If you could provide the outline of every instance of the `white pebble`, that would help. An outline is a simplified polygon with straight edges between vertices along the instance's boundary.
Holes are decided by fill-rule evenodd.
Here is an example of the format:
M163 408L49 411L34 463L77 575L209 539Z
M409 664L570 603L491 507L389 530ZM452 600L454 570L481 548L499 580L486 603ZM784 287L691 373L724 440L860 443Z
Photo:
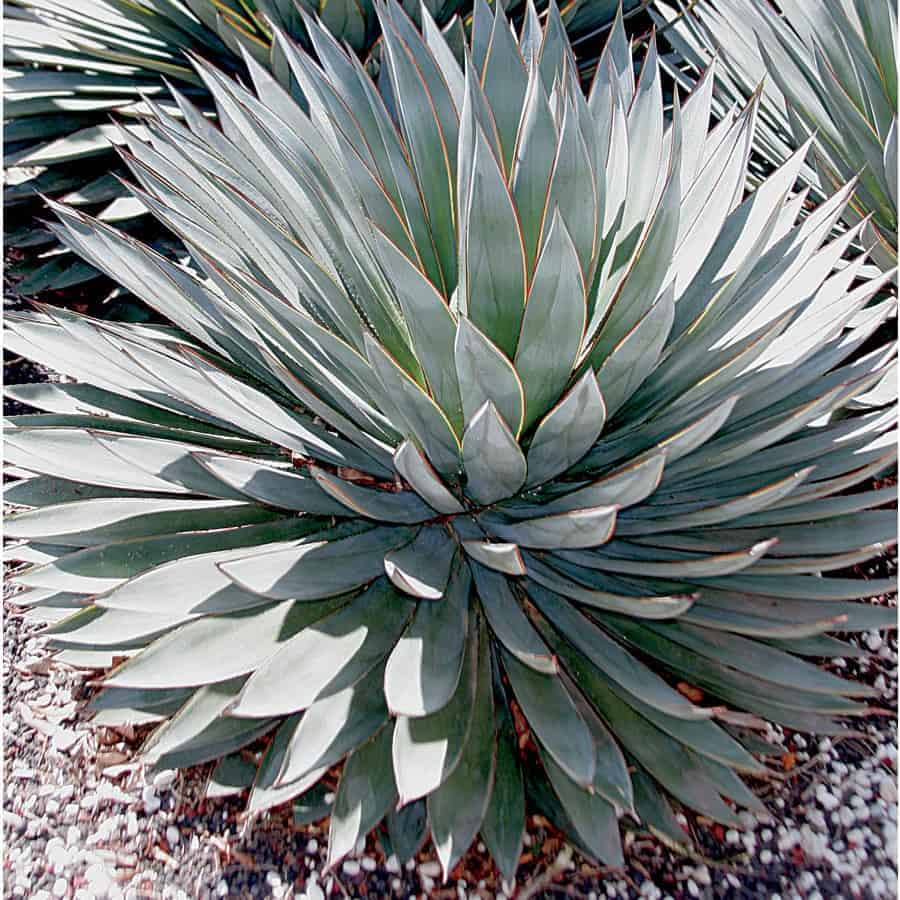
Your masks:
M729 829L726 833L725 836L726 843L729 845L736 845L740 843L740 836L739 832L733 829Z
M177 827L173 825L169 825L166 830L166 839L170 847L176 847L180 840L180 833Z
M395 874L400 872L401 868L399 860L396 854L392 854L386 859L385 867L388 872Z
M826 786L820 784L816 790L816 798L820 805L827 811L834 811L840 804L840 800L827 790Z
M371 872L375 870L377 866L376 861L371 857L366 856L362 858L361 863L362 869L368 872Z
M359 874L360 870L360 863L354 860L346 860L342 866L342 870L347 876L353 877Z
M441 872L441 868L439 863L435 861L429 861L423 863L418 866L418 871L421 877L425 877L436 878L440 877Z
M162 770L154 776L152 783L154 790L162 792L169 790L175 782L178 774L173 770Z
M883 637L876 631L866 633L865 638L865 642L870 651L877 652L883 646Z
M760 852L759 857L760 861L765 865L768 865L773 860L773 855L771 851L767 849L764 849Z
M218 896L222 897L227 896L229 889L227 881L224 879L220 879L217 884L216 888L216 892Z
M319 845L317 839L311 838L307 843L305 851L307 855L312 855L316 854Z
M65 897L68 891L68 881L64 878L59 878L55 880L52 891L53 895L58 898Z

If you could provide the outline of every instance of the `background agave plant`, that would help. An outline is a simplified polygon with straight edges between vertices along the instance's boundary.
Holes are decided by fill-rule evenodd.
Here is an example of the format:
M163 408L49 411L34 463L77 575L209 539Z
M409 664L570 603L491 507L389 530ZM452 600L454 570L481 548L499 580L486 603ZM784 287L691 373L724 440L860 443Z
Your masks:
M245 54L271 71L280 84L296 93L288 65L272 35L273 26L298 39L305 38L302 14L317 14L325 27L365 59L379 34L372 0L332 0L321 4L307 0L267 0L261 3L160 0L84 0L76 4L54 0L11 0L5 5L6 47L4 156L6 169L7 243L24 255L13 268L22 276L15 288L24 296L74 287L98 276L95 268L58 245L53 234L35 221L45 213L39 194L54 197L149 239L147 210L121 183L114 147L123 143L122 128L145 138L139 118L147 109L142 98L155 99L177 114L166 84L173 83L207 113L213 112L212 100L189 60L196 54L231 74L246 73ZM561 14L582 45L611 22L617 6L616 0L569 0ZM449 36L457 52L462 48L463 28L457 13L469 15L472 3L455 0L429 0L423 5L438 24L449 23ZM178 247L157 231L153 235L157 248L172 255ZM405 10L419 19L419 0L405 0ZM521 15L524 3L514 0L509 9Z
M688 68L684 71L672 70L678 79L691 84L718 54L716 111L723 115L733 103L742 104L762 84L756 147L766 168L781 164L813 133L815 170L800 170L806 180L827 196L859 173L860 183L842 218L851 226L871 215L863 235L873 245L872 260L884 270L895 267L897 259L897 20L895 4L889 0L837 0L823 3L779 2L780 15L767 0L702 0L691 4L657 2L651 11L658 22L667 24L666 37Z
M103 223L58 205L62 240L156 308L172 326L107 323L52 308L8 317L8 347L75 377L75 383L10 387L10 395L48 412L14 419L6 440L9 462L25 477L6 499L31 508L7 521L15 557L29 562L19 602L43 612L68 663L116 666L94 703L100 719L159 722L143 753L161 767L218 760L212 793L250 788L251 813L300 796L305 809L321 809L316 784L345 759L330 816L332 864L385 817L393 848L407 856L430 834L446 874L479 832L504 874L516 871L527 808L540 809L600 861L621 864L620 818L685 842L671 799L725 824L761 804L742 777L766 778L764 720L827 735L864 710L869 689L835 677L805 659L853 652L829 633L894 625L892 611L856 600L889 592L894 584L827 575L879 553L894 537L893 489L861 487L896 458L892 407L844 419L831 416L885 375L893 348L862 349L894 303L866 304L890 274L856 284L865 257L834 271L858 229L830 240L853 185L798 222L803 197L791 193L806 147L743 200L756 105L710 129L711 80L705 79L666 126L654 43L637 80L620 18L585 97L561 20L552 8L545 30L530 6L519 36L479 3L462 68L430 16L421 35L394 2L380 7L386 97L323 27L309 31L321 67L280 33L274 37L308 103L301 109L263 66L249 59L253 91L200 62L196 69L216 103L220 131L176 91L183 120L154 107L146 142L130 138L127 157L142 201L184 240L204 274L200 278ZM266 734L272 739L257 771L235 752Z

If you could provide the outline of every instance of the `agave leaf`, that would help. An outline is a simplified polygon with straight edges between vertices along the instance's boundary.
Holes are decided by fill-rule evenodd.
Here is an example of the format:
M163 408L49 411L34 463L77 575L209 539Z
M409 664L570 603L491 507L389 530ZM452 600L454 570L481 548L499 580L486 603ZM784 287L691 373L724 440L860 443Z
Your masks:
M4 487L3 493L4 501L14 506L42 507L84 500L118 497L130 497L147 496L121 489L97 486L40 475L35 475L20 469L18 473L7 472L11 474L21 474L20 480L9 483Z
M674 641L690 648L704 656L710 657L745 672L782 685L819 693L853 696L872 696L875 692L866 686L854 684L757 642L742 637L721 632L714 632L691 625L673 624L650 626Z
M17 583L102 594L122 586L130 579L169 561L196 554L262 545L273 547L290 546L292 542L268 543L280 539L298 539L319 528L316 520L295 519L291 520L280 519L273 522L220 531L203 531L136 539L78 549L53 561L17 576ZM178 604L179 597L170 597L168 602Z
M283 468L279 468L242 457L195 453L194 458L215 477L230 487L261 503L281 509L288 509L307 512L316 512L323 515L339 515L345 513L345 506L327 497L319 485L313 480Z
M229 615L204 617L188 623L154 642L139 656L127 662L108 677L106 684L122 687L166 688L209 684L250 673L277 649L278 644L334 609L337 604L334 600L317 603L273 603L259 609ZM211 658L195 651L198 647L217 649ZM138 614L128 611L127 616L135 618Z
M213 722L235 695L243 679L237 678L210 685L192 693L173 718L163 727L154 732L142 748L142 752L152 760L170 751L199 734Z
M491 401L486 401L470 422L463 436L462 451L467 478L467 491L479 504L488 505L512 495L523 485L526 475L526 461L512 434Z
M514 201L520 217L528 270L532 272L539 251L550 175L557 139L556 129L542 80L534 60L529 62L529 77L523 104L511 181ZM554 279L550 278L550 261L557 259L559 254L570 251L569 261L575 262L577 256L569 238L568 247L553 251L545 264L544 286L534 294L539 306L547 307L555 297L551 285L565 273L572 275L572 284L578 283L573 270L560 266L556 270ZM561 232L564 228L554 217L547 242L563 240ZM526 314L525 322L532 318L528 331L535 331L535 317L539 310ZM566 294L559 292L561 308L565 308ZM518 368L527 384L534 379L524 378L525 363ZM539 39L532 57L540 51ZM523 47L523 53L528 54L527 48ZM527 351L522 351L525 360Z
M670 576L690 578L729 575L752 565L778 541L772 540L754 545L746 550L712 556L701 556L693 554L679 554L670 560L661 560L659 550L631 545L623 541L614 541L604 547L602 551L590 552L561 550L558 554L560 558L577 565L599 570L642 576Z
M561 770L550 755L542 755L542 761L554 789L579 836L594 856L604 863L616 866L625 865L618 828L617 816L613 805L599 794L582 789Z
M253 783L257 770L254 764L246 760L238 753L233 753L222 758L210 776L204 796L209 799L223 798L239 794L250 787Z
M454 173L451 161L452 152L456 145L455 116L451 113L440 119L435 115L435 106L440 104L440 90L445 89L441 80L432 78L431 92L408 47L387 28L384 39L385 59L399 109L399 116L418 181L422 188L425 207L431 227L431 234L440 263L444 295L449 294L456 280L456 259L451 190Z
M414 857L424 843L429 834L426 802L420 799L389 812L387 818L388 834L390 841L390 849L398 858L404 864Z
M325 493L337 500L345 509L376 521L406 524L414 524L428 520L434 516L435 512L416 495L409 491L393 492L367 488L345 479L338 478L314 466L311 470L315 480Z
M540 253L530 287L515 353L515 366L524 387L525 397L525 415L523 424L526 429L548 411L558 400L574 369L585 324L586 308L584 300L585 290L574 245L566 228L558 214L554 214L550 229ZM547 353L544 341L549 329L560 336L552 354Z
M428 458L442 475L452 475L457 471L459 463L459 444L449 422L439 408L399 367L376 342L367 338L366 349L369 360L383 387L402 414L409 436L414 436L425 450Z
M462 407L452 354L453 336L457 328L449 308L441 295L412 262L387 238L377 233L380 260L387 269L406 320L410 327L413 344L426 376L433 397L457 430L462 430Z
M374 734L388 719L383 690L383 666L379 665L370 673L371 677L363 677L349 687L326 695L312 703L290 733L279 767L272 776L274 782L286 786L302 780L306 781L313 773L325 770Z
M614 682L649 705L674 717L690 720L709 718L709 712L692 704L689 700L669 687L659 676L627 652L604 632L553 593L529 586L529 594L540 610L565 637L569 643L583 653Z
M506 181L479 127L475 134L474 157L471 164L471 184L465 216L465 270L460 272L460 279L466 279L467 312L473 323L510 358L515 354L524 304L511 303L509 298L525 298L525 256L520 227Z
M455 365L461 393L465 423L470 423L485 402L491 401L514 436L518 436L522 425L525 401L522 384L512 364L500 350L466 318L460 318L457 328L455 342Z
M475 540L463 540L462 545L464 550L471 558L487 568L509 575L524 575L526 571L523 560L517 544L503 543Z
M306 776L281 786L275 786L276 777L283 762L288 743L297 726L298 717L294 715L286 718L275 733L260 763L247 804L247 813L253 817L264 811L308 792L318 783L325 772L321 769L310 772Z
M655 368L669 335L674 320L675 310L673 281L660 295L648 311L607 355L596 369L596 379L606 407L607 414L611 417L635 392Z
M470 724L458 763L440 787L428 796L427 806L432 835L445 878L472 843L483 822L494 778L496 758L493 694L490 649L483 624L478 639L477 681Z
M442 514L449 515L461 512L464 508L443 483L426 458L412 442L407 440L400 445L394 455L394 464L397 471L429 505Z
M566 774L585 789L590 789L596 769L595 749L590 731L566 688L558 675L538 672L522 664L512 655L502 649L501 658L514 695L528 723L548 753Z
M502 691L495 690L495 704L497 723L497 739L495 771L487 807L481 827L482 836L501 872L507 877L511 877L517 868L525 834L525 799L523 779L518 759L518 741L509 707Z
M517 598L511 589L505 577L476 564L472 567L475 583L485 616L492 633L509 652L525 665L543 673L552 674L557 672L556 661L530 623Z
M523 547L543 549L594 547L605 543L612 535L616 519L617 507L601 507L592 509L583 509L506 524L496 515L484 514L478 519L494 535Z
M635 596L587 586L564 576L555 568L547 565L531 555L525 555L526 571L530 581L528 589L540 587L598 609L624 613L643 619L667 619L684 613L693 606L696 595L684 594ZM563 568L566 564L558 559L557 568ZM590 577L586 570L581 570L584 578Z
M286 714L309 707L314 701L350 687L368 674L393 647L412 611L412 605L400 595L383 578L377 580L363 593L329 616L305 628L293 638L283 641L273 654L253 672L230 711L234 716L253 717ZM298 678L291 692L284 692L285 678Z
M505 16L496 8L482 76L484 91L489 104L495 112L495 118L502 151L503 166L507 173L511 170L513 156L516 146L516 138L519 125L519 114L525 94L526 87L523 63L518 47Z
M391 763L391 746L392 728L389 724L383 728L372 738L352 753L344 767L334 801L329 834L328 867L332 867L342 858L353 849L359 837L363 836L380 821L397 798L397 788Z
M527 455L528 474L526 484L533 486L549 480L574 464L586 454L602 432L606 417L606 408L594 374L588 370L556 406L551 409L538 425Z
M552 515L583 509L605 506L629 507L648 498L658 487L663 471L665 460L665 452L648 454L645 458L623 467L592 483L566 493L540 505L527 506L523 504L515 507L507 504L503 506L504 514L516 518L521 518L539 514Z
M432 714L446 705L454 694L462 672L466 640L471 579L469 567L458 565L452 571L447 591L440 603L418 603L408 630L398 641L388 661L384 684L386 700L391 713L413 717Z
M478 659L479 629L470 618L463 664L455 690L449 701L433 713L417 717L397 716L393 740L393 762L400 798L400 806L429 794L445 782L460 761L472 718L479 676Z
M219 564L221 571L244 589L273 599L318 599L322 596L333 596L361 586L382 574L384 554L408 541L413 536L409 529L376 527L338 540L309 541L292 549L278 550L247 556L237 561Z
M640 819L654 835L678 849L685 849L691 847L689 834L683 829L665 795L644 770L638 768L632 775L635 794L635 806Z
M442 598L447 588L457 547L444 526L426 526L420 530L411 543L384 555L384 568L390 581L400 590L414 597L426 600L438 600Z
M47 543L83 547L142 537L248 525L276 519L278 514L255 505L228 501L209 501L138 498L98 498L45 506L40 509L8 517L5 523L7 538L37 540Z

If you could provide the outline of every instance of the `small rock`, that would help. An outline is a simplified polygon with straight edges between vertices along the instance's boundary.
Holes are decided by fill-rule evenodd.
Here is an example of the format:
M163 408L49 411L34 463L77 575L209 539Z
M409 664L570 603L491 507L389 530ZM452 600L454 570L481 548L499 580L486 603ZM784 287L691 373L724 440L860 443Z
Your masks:
M419 875L423 877L436 878L440 877L441 873L441 867L439 863L435 861L430 861L419 864L417 868Z
M3 810L3 822L6 827L16 832L22 832L26 827L26 822L23 817L9 810Z
M345 860L342 866L342 870L347 876L354 877L359 874L361 868L359 862L352 860Z
M176 781L177 773L173 770L162 770L153 777L153 788L157 791L164 792L170 789Z

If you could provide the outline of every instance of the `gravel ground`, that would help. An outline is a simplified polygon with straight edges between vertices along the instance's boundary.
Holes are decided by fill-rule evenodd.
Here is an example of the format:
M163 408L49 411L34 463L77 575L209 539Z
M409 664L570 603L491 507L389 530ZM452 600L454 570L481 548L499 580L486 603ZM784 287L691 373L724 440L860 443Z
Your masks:
M324 873L327 832L322 823L294 825L290 808L275 810L251 825L243 820L241 800L204 800L210 766L183 772L146 773L135 758L146 732L129 728L93 728L83 707L94 691L93 675L51 661L40 638L41 624L28 620L5 594L3 639L4 837L3 896L45 900L52 898L179 898L248 897L323 900L330 898L550 898L564 896L583 898L769 898L773 900L897 897L897 639L872 632L850 638L869 652L865 659L831 660L834 670L878 687L883 693L881 709L838 740L773 730L766 739L783 746L784 779L764 787L770 821L742 813L743 830L726 830L700 818L683 821L701 851L691 859L673 854L645 835L625 834L627 869L602 869L578 856L545 820L532 815L516 885L502 882L488 861L482 844L472 849L444 886L430 845L403 867L372 837L333 873ZM10 382L41 380L46 374L13 360L14 373L6 372ZM879 576L896 572L896 558L876 561Z

